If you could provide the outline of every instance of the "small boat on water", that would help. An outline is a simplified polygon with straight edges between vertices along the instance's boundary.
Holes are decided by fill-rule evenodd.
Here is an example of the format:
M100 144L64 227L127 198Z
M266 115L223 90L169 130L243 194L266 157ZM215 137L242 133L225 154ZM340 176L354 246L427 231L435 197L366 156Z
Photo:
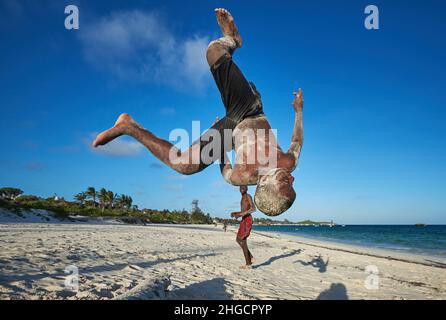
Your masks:
M418 223L420 224L415 224L416 227L425 227L428 225L424 224Z

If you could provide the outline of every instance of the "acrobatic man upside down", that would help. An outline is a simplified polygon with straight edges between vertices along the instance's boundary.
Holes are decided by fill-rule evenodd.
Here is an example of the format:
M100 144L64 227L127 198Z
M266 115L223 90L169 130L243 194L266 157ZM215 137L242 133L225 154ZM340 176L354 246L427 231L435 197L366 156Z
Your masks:
M303 142L302 112L303 106L303 95L301 89L293 93L295 97L292 103L295 113L291 144L287 152L283 152L264 113L261 97L253 83L247 81L233 59L234 51L242 46L242 40L233 18L227 10L219 8L215 10L217 21L223 34L221 38L211 41L206 52L206 58L226 110L225 117L218 121L199 138L188 150L182 151L168 141L161 139L142 127L129 114L121 114L113 127L99 134L93 143L94 147L104 145L122 135L131 136L142 144L156 157L168 166L181 174L190 175L201 171L219 159L222 177L229 183L238 186L257 185L254 201L258 209L269 216L276 216L287 210L293 203L296 197L293 187L294 179L291 175L297 165ZM236 151L234 165L230 163L226 153L232 150Z

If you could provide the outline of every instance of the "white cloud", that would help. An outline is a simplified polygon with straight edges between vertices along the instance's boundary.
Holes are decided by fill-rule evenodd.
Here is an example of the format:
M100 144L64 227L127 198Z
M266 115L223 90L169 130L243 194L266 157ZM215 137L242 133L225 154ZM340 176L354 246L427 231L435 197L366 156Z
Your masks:
M208 41L207 37L194 36L187 39L180 39L171 32L157 13L134 10L116 12L90 23L85 23L79 31L80 39L83 45L84 53L87 61L96 67L110 72L123 79L155 82L171 86L183 90L200 90L210 83L209 69L205 57Z

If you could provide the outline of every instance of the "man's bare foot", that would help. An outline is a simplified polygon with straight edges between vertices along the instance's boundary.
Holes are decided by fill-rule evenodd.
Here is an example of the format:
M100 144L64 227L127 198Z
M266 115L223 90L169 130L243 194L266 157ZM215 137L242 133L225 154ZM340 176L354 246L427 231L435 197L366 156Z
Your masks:
M256 260L253 256L251 259L251 264L253 264L257 261Z
M130 115L123 113L118 118L113 127L99 134L94 141L92 145L95 147L102 145L104 145L109 142L118 137L126 133L129 127L137 123L132 119Z
M229 36L233 38L237 45L237 47L242 47L242 39L236 26L233 18L229 11L223 8L216 8L215 11L218 23L224 36Z
M239 267L241 268L239 269L246 269L247 270L252 269L252 265L243 265Z

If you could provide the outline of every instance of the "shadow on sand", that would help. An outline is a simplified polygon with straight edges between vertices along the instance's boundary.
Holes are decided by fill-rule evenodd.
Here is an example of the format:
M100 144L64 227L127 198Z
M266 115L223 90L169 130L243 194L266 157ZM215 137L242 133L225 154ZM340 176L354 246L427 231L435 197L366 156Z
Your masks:
M232 295L226 292L225 287L226 281L222 278L215 278L213 279L204 281L192 284L182 289L178 289L168 292L167 296L169 300L227 300L232 298Z
M272 257L268 260L262 263L263 264L255 265L254 264L253 269L255 269L269 265L275 261L281 259L293 256L294 255L299 254L303 251L300 249L296 250L294 250L288 253L287 253Z
M326 291L321 292L317 298L317 300L348 300L347 290L344 284L340 283L332 283L329 289L325 290Z
M327 271L327 267L329 263L329 259L327 257L327 261L325 263L324 261L320 255L319 256L314 258L309 262L307 262L300 260L295 261L295 263L299 263L303 265L304 266L311 266L315 268L318 268L320 273L324 273Z
M126 267L136 266L143 269L149 268L157 264L162 263L168 263L173 262L179 260L188 260L192 258L214 256L218 254L214 253L208 253L206 254L197 254L193 255L181 256L176 258L168 259L159 259L151 261L130 262L126 263L109 265L103 265L88 267L79 268L79 273L82 274L94 273L109 272L120 270ZM35 281L45 278L58 278L63 279L67 276L63 270L59 270L53 273L44 272L35 274L2 275L0 279L0 285L8 287L17 291L21 288L13 288L11 282L21 281L25 281L26 285L30 285Z

